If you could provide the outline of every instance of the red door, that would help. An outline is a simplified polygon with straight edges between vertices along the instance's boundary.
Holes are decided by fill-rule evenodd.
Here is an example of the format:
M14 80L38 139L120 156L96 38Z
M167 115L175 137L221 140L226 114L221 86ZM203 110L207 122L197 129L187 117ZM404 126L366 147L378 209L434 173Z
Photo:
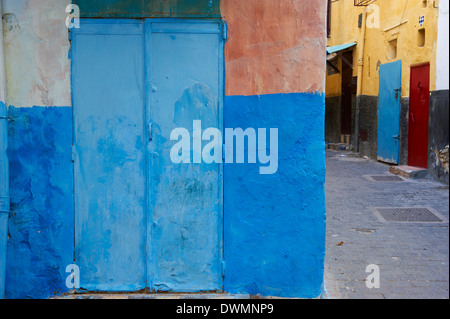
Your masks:
M429 97L430 67L429 63L415 66L411 66L410 95L409 122L409 142L408 161L410 166L427 168L428 157L429 117Z

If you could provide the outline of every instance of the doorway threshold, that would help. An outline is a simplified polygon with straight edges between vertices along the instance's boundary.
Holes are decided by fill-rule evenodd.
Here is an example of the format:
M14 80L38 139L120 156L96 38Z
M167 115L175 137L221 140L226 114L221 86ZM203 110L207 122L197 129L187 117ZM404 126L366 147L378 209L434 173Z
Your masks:
M81 299L85 300L108 299L122 300L133 299L140 299L173 300L203 299L219 300L221 299L228 300L252 299L250 295L246 294L238 294L216 293L84 293L70 292L65 294L57 296L52 297L51 299Z
M425 168L406 166L391 166L389 172L395 175L398 175L404 178L409 179L421 179L426 178L428 174L428 170Z

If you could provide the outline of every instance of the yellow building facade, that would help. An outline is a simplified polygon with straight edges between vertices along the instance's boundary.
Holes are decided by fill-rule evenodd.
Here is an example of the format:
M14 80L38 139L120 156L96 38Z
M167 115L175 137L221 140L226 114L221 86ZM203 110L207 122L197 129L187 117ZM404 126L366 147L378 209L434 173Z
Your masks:
M402 97L409 97L410 66L430 62L430 91L434 91L436 87L436 63L431 63L436 60L437 37L438 31L437 27L439 13L438 9L439 1L425 0L378 0L367 6L355 6L353 0L332 0L331 5L331 31L327 43L329 47L353 42L357 44L354 48L353 61L354 69L353 75L357 76L358 57L360 50L364 49L364 58L362 88L362 95L368 95L377 96L379 81L378 73L379 65L398 60L402 60ZM326 84L326 97L341 95L341 78L338 73L327 77ZM363 28L358 27L359 16L367 9L367 15L364 48L359 45ZM390 54L391 48L396 39L397 49L395 55ZM421 16L425 17L423 23L419 22ZM341 68L342 61L339 62Z
M395 96L400 105L398 142L399 154L398 159L388 162L401 165L412 165L417 152L413 150L418 142L413 140L414 134L411 122L415 119L412 113L418 102L416 96L410 99L411 91L410 84L417 85L411 70L426 66L427 94L429 88L429 109L422 114L429 114L429 144L421 146L426 158L420 166L436 171L439 178L448 182L448 161L446 171L438 161L435 155L442 151L448 143L448 121L441 121L442 117L448 117L448 64L438 62L448 58L448 0L329 0L328 5L328 25L326 95L326 141L331 145L346 143L362 155L380 160L380 138L380 100L384 90L380 90L380 69L394 61L401 65L401 86ZM443 91L441 83L445 83Z

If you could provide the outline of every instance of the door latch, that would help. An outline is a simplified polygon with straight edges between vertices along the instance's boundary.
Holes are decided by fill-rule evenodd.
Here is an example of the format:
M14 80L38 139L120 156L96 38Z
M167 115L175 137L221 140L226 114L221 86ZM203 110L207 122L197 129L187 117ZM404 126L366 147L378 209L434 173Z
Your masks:
M403 88L396 88L395 90L394 88L395 94L395 99L398 99L399 95L399 92L401 95L402 89Z
M153 122L149 123L148 127L149 141L153 141L153 123L151 123Z

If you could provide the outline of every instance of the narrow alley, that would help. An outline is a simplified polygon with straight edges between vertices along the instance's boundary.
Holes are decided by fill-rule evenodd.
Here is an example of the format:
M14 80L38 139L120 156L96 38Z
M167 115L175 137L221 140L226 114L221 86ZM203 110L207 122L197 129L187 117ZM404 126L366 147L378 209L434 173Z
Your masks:
M449 298L449 222L449 186L427 178L418 180L407 180L395 177L389 173L389 166L375 161L362 158L353 153L327 150L326 202L327 206L327 237L325 269L325 284L328 298L359 299L373 298L390 299L432 299ZM416 222L387 222L387 214L376 214L376 208L419 208L409 214L417 213ZM365 272L368 265L375 265L379 267L380 275L380 288L369 289L366 285L366 278L371 274ZM427 219L433 222L422 222ZM376 176L392 176L382 178ZM430 212L422 210L426 207ZM397 212L397 216L403 217Z

